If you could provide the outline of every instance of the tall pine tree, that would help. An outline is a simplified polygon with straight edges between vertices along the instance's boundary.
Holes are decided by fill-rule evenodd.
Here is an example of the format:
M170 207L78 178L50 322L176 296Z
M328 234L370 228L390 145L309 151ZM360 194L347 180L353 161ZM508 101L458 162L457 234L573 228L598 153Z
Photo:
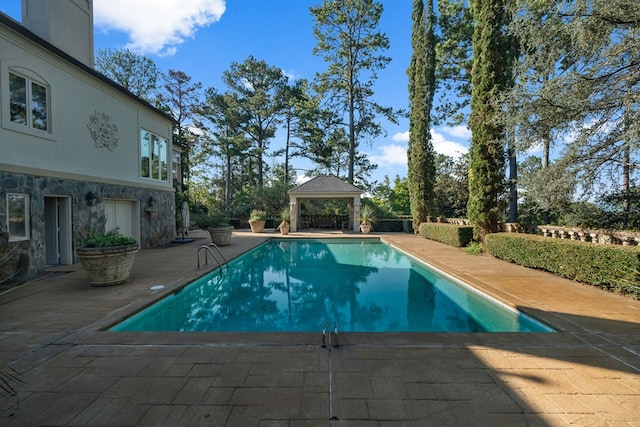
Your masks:
M428 216L434 209L435 162L435 156L432 144L430 131L431 123L431 110L436 86L435 73L436 63L435 59L436 39L434 31L435 19L433 0L427 0L427 9L425 14L423 0L414 0L412 16L413 23L412 32L412 43L413 51L410 66L407 72L409 80L410 116L409 130L410 134L408 150L408 182L412 217L415 231L421 223L427 221Z
M494 120L500 106L497 102L497 95L505 88L508 69L508 51L503 32L505 25L504 0L471 0L471 6L475 24L473 37L472 89L470 125L472 136L470 152L468 217L474 225L475 237L482 241L487 234L497 231L499 215L499 198L504 188L505 145L504 140L504 128Z
M320 5L309 8L314 20L313 33L318 42L312 52L321 57L329 64L327 70L316 74L315 88L324 98L327 107L344 120L348 141L348 182L352 184L358 180L356 167L363 155L358 152L359 143L365 136L374 137L384 134L384 130L376 118L382 116L396 124L396 112L391 108L381 106L373 100L374 93L373 89L378 71L383 69L392 60L381 53L389 48L389 38L377 29L384 9L382 3L374 0L323 0Z

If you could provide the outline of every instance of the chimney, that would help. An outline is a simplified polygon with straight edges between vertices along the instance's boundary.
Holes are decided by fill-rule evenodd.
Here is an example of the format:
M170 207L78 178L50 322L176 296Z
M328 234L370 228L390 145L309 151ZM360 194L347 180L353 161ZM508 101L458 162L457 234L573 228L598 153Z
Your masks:
M22 0L22 23L26 28L89 67L94 68L93 5L93 0Z

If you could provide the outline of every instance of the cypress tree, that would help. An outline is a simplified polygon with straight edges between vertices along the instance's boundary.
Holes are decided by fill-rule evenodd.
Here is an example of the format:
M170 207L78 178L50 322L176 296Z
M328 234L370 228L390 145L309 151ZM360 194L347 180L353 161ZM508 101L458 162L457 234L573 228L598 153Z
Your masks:
M433 210L434 205L435 167L435 156L431 140L430 130L431 124L431 111L436 84L435 73L436 62L435 57L436 38L434 33L435 17L433 5L433 0L427 0L427 9L425 14L423 0L414 0L412 16L413 25L412 30L412 45L413 51L410 66L407 72L409 79L410 121L409 125L410 135L408 147L408 182L411 210L414 230L418 229L420 223L427 221L428 216Z
M504 128L495 122L494 118L500 107L496 101L496 96L506 87L507 53L503 31L505 20L505 14L503 0L472 0L471 5L475 24L473 36L472 89L470 125L472 136L470 152L468 216L475 228L475 237L481 241L486 234L497 231L499 215L499 199L504 187Z

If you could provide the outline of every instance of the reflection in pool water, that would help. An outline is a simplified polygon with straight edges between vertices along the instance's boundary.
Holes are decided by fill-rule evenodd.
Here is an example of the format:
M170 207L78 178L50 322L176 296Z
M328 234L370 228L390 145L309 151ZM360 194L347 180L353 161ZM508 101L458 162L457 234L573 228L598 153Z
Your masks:
M116 331L320 331L326 322L337 323L341 331L384 332L425 332L432 331L455 332L499 332L528 331L547 332L551 329L478 293L384 243L375 240L333 239L278 239L267 242L229 263L228 273L215 271L112 328Z

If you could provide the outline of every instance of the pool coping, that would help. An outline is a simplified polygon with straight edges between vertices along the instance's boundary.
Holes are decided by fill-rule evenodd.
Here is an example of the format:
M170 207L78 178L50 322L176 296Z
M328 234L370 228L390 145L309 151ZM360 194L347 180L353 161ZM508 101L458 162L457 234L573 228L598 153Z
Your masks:
M571 342L577 345L621 344L628 338L625 334L620 341L617 336L590 330L580 324L553 313L528 306L526 301L509 292L505 292L499 285L489 284L432 257L427 257L405 244L398 244L398 233L356 234L311 233L291 235L263 234L258 242L247 247L227 259L231 261L256 247L274 239L368 239L381 241L422 262L426 263L494 300L554 328L556 332L340 332L340 343L346 345L383 345L420 346L456 345L469 346L477 345L552 346L557 342ZM198 343L202 345L294 345L315 346L321 341L321 332L224 332L140 332L108 331L109 328L188 285L193 281L208 274L217 268L213 266L190 277L183 277L167 285L145 298L141 298L114 311L68 336L70 342L80 341L87 344L120 344L124 345L137 343L158 344L181 344ZM526 272L567 282L572 282L547 273L516 266ZM586 286L587 290L619 298L627 298ZM489 259L511 266L515 265L481 255L478 259ZM441 248L458 252L462 249L442 245ZM464 255L472 259L478 256ZM584 290L586 285L578 285Z

